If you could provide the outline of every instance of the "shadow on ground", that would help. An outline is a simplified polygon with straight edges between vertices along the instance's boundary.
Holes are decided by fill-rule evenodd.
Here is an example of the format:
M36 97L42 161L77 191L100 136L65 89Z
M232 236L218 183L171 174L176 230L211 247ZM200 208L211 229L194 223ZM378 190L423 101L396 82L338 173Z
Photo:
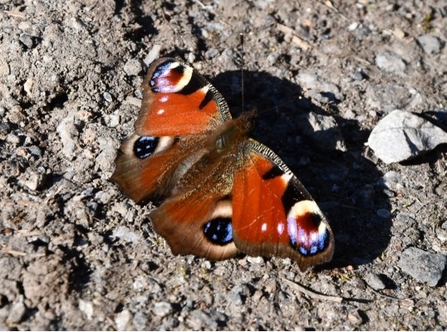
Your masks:
M254 72L244 71L245 110L257 109L259 114L252 137L273 149L286 163L310 192L328 217L334 231L336 243L334 258L330 265L332 267L367 264L379 257L388 245L390 240L391 219L389 199L384 193L381 183L382 175L371 161L364 157L364 144L367 140L369 133L361 130L357 121L344 119L339 113L336 100L324 110L302 95L302 89L297 85L289 81L280 79L264 72ZM210 80L223 95L227 101L234 117L241 112L241 71L232 71L220 74ZM309 133L307 115L310 111L322 115L332 115L339 126L331 129L339 131L346 145L346 151L336 150L336 141L330 141L334 135L323 133L328 138L323 146L318 142L322 140L316 136L322 133L302 134Z

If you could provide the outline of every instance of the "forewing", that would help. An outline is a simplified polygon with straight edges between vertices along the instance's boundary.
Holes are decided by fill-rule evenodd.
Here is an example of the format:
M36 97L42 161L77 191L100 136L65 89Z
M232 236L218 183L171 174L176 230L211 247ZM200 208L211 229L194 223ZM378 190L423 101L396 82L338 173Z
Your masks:
M187 170L207 149L207 136L211 135L218 127L231 118L227 105L220 93L202 76L187 64L172 58L162 58L152 63L143 84L144 95L140 113L135 125L136 134L131 135L121 146L115 161L116 168L112 178L121 188L126 195L137 202L148 200L161 200L167 197L178 181Z
M141 111L135 125L137 134L141 136L183 136L204 133L214 129L225 121L231 119L227 104L219 92L201 75L190 66L178 60L171 58L162 58L152 63L143 84L143 101Z
M178 181L181 177L195 161L201 157L206 150L199 148L204 145L203 141L206 137L197 135L187 140L166 136L162 137L140 136L133 134L125 140L122 144L115 160L116 167L111 179L118 184L125 195L137 202L147 201L151 200L156 202L163 199L168 196Z

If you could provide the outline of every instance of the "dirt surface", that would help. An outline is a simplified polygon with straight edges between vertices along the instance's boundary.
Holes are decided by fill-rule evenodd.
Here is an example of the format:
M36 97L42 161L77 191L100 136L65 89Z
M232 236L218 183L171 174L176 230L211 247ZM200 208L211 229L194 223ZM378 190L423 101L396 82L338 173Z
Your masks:
M445 264L447 244L445 156L437 150L411 163L385 165L364 146L372 129L382 117L395 109L427 114L446 126L447 68L447 4L443 1L287 1L142 1L74 0L62 1L0 0L0 246L0 329L228 329L235 330L256 329L419 330L447 328L447 298ZM297 264L287 259L240 256L220 263L189 256L175 258L162 238L155 234L146 216L152 205L139 206L123 196L109 179L114 169L114 158L121 141L132 132L141 100L141 84L149 62L160 45L160 56L177 56L191 63L221 91L237 115L241 110L241 52L240 33L244 33L245 108L261 110L253 136L276 151L308 188L330 220L337 240L333 262L300 274ZM343 298L342 303L301 292L298 283L319 293Z

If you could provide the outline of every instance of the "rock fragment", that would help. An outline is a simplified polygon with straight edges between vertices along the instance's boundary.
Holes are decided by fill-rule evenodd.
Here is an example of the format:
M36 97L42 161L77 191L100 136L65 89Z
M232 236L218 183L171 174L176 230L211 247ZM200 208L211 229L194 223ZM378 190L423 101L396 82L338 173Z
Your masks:
M419 282L426 283L431 287L435 287L441 278L447 263L447 258L445 255L427 252L418 248L410 247L405 250L401 255L398 265L403 271Z
M431 122L416 114L400 110L394 110L380 121L372 131L368 139L368 145L374 152L377 157L386 163L400 162L412 159L435 148L440 144L447 143L447 133L435 125Z

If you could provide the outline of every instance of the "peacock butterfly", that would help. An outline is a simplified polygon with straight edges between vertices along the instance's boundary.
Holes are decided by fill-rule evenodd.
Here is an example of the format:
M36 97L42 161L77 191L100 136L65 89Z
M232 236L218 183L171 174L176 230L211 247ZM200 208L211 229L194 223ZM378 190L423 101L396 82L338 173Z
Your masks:
M297 178L274 152L264 145L248 137L253 122L254 112L245 112L236 119L232 119L227 103L219 92L202 76L187 64L172 58L161 58L152 63L143 84L143 100L141 110L135 125L135 132L122 143L115 162L116 168L112 178L127 196L139 203L151 201L162 204L148 215L157 233L164 237L175 254L192 254L214 260L222 260L233 256L239 251L252 255L288 257L296 261L302 271L313 265L327 262L332 258L334 247L333 234L327 220L311 196Z

